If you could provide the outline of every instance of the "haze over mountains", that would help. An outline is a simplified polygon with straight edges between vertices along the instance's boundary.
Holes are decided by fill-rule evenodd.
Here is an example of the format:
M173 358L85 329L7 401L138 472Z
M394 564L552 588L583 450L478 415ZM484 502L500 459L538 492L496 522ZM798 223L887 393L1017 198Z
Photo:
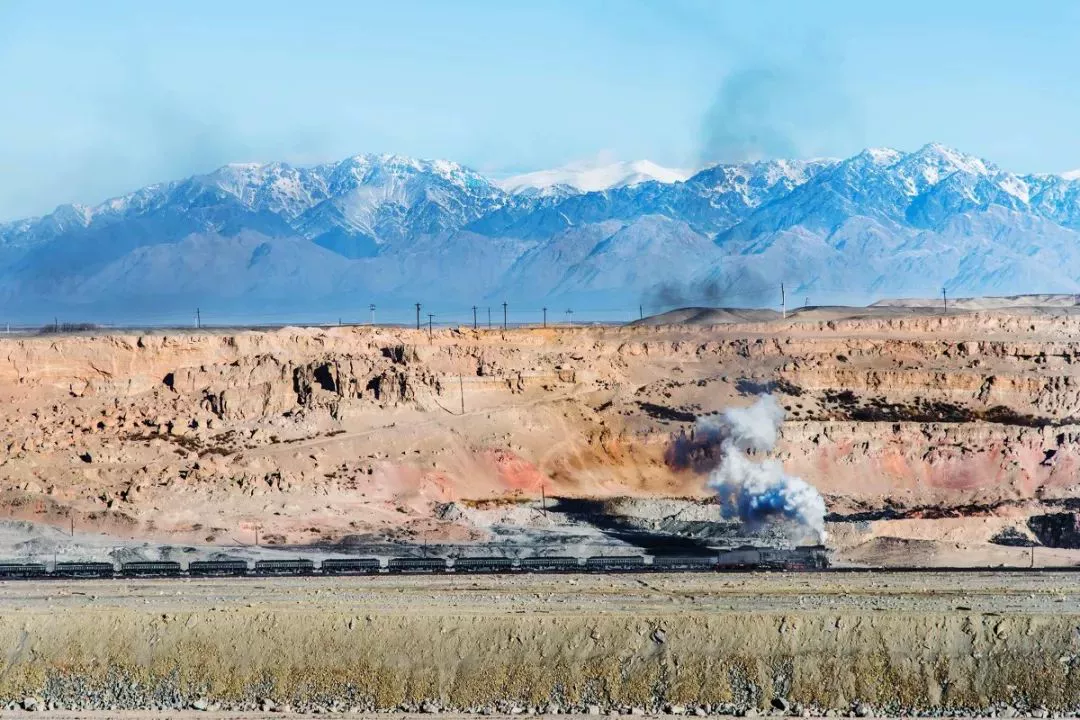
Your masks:
M1080 179L1054 175L1018 175L947 147L931 143L912 153L873 148L843 160L778 160L709 167L680 182L675 172L649 163L624 163L584 178L568 170L536 173L497 183L457 163L384 155L361 155L306 169L279 163L229 165L208 174L148 187L93 207L66 204L47 216L0 225L0 298L11 320L73 319L149 322L200 307L254 320L281 312L365 317L368 303L405 310L418 301L438 314L506 301L516 308L573 307L583 315L598 310L658 310L677 305L777 306L781 281L786 284L789 305L864 302L891 296L977 295L1080 291Z

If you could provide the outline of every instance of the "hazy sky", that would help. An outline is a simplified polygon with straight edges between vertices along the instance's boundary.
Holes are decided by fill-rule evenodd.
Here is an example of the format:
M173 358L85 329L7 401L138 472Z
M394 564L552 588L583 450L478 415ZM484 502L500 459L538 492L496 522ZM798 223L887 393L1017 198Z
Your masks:
M146 184L209 170L227 162L277 159L306 164L369 151L454 159L491 174L531 170L602 155L679 166L774 155L845 155L871 144L913 149L933 139L972 152L1015 171L1060 171L1080 166L1080 96L1075 49L1080 42L1080 2L1028 1L765 2L708 0L513 0L241 2L159 2L0 0L0 219L37 214L69 201L92 203Z

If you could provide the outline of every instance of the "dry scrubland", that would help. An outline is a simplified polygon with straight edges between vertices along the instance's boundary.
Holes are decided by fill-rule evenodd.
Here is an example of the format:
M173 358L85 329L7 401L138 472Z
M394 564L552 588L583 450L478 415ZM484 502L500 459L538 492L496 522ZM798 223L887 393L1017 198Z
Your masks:
M40 697L42 703L125 708L212 706L235 710L259 708L267 700L299 710L339 708L487 711L578 709L661 712L668 704L723 714L783 706L790 712L955 710L976 711L1080 710L1080 595L1071 576L922 574L806 576L799 575L554 577L233 581L154 583L7 584L1 587L0 643L8 650L0 677L0 700Z

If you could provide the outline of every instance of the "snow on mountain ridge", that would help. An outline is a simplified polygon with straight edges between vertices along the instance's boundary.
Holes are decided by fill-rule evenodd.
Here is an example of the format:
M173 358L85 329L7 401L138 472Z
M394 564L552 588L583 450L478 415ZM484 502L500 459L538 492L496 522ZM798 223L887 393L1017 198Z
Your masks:
M495 181L496 185L507 192L516 193L531 190L542 190L556 186L570 187L582 192L593 192L634 185L650 181L669 183L685 180L692 175L692 171L664 167L647 160L636 160L604 164L574 163L558 168L537 171L521 174Z

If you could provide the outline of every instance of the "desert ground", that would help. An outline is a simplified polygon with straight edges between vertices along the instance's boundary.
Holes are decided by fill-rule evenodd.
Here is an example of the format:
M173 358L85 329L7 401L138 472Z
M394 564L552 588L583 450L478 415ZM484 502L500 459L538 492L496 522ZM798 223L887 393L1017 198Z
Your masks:
M705 486L710 469L673 453L698 422L772 393L786 410L775 458L819 490L827 502L828 542L837 564L1052 565L1080 562L1073 512L1080 501L1077 472L1080 428L1080 315L1047 301L1029 306L971 302L951 311L916 307L806 308L781 318L769 311L684 310L625 326L421 330L369 326L264 330L148 331L0 337L0 420L4 450L0 460L0 552L12 559L245 555L306 552L391 554L409 545L521 554L557 545L587 554L687 541L703 549L741 537Z
M526 713L735 715L773 712L784 715L1027 714L1038 716L1080 709L1080 595L1073 575L1022 572L816 574L547 576L323 578L115 582L0 583L0 645L8 649L0 679L0 699L11 704L77 711L136 710L165 713L196 709L219 713L298 712L372 713L381 711L518 715Z

